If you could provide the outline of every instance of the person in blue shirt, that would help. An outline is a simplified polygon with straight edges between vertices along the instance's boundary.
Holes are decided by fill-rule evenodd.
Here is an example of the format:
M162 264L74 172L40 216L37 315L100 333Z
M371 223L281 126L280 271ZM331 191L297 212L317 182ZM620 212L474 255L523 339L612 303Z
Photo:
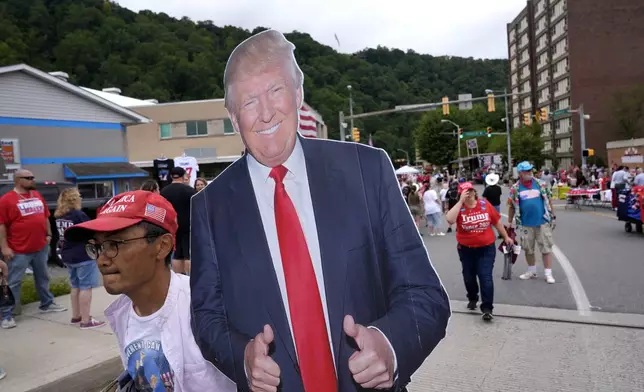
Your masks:
M88 216L81 210L81 196L77 188L67 188L60 193L54 214L61 244L61 257L68 269L72 288L71 296L72 310L71 324L79 324L81 329L90 329L104 326L105 322L94 319L90 314L92 294L92 288L99 286L99 271L95 260L89 258L86 252L84 243L65 242L64 237L65 230L75 225L89 220Z
M528 271L519 277L524 280L537 278L535 253L536 247L542 255L545 275L547 283L556 283L552 273L552 260L553 232L555 221L551 200L552 196L550 190L545 184L538 181L533 177L533 165L525 161L516 166L520 176L519 181L511 187L508 202L509 211L508 216L510 225L516 224L519 242L526 256Z

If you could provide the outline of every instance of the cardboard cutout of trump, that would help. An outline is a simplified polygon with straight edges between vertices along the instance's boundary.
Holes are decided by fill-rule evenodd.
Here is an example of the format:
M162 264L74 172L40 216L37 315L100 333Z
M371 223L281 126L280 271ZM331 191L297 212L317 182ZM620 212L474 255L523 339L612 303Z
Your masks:
M191 279L194 335L203 355L236 382L241 391L331 392L370 389L403 391L415 371L443 337L450 314L449 301L400 192L391 162L384 151L359 144L301 138L298 132L299 110L303 100L303 75L293 55L295 47L281 33L270 29L246 39L232 52L224 72L225 104L233 125L246 147L246 153L192 199L191 222L193 265Z

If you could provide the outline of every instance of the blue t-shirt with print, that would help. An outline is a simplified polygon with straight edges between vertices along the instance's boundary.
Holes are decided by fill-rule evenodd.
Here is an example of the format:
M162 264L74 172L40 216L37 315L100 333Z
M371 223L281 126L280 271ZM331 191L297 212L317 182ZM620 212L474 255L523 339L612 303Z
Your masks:
M532 227L537 227L547 223L545 216L545 208L539 185L536 181L533 180L530 187L526 187L523 183L519 183L519 207L521 211L521 221L523 226Z

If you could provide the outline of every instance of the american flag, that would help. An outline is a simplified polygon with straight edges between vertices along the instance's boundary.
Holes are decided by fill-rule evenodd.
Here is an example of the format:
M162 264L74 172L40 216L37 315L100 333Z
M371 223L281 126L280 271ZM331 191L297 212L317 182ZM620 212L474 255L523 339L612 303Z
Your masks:
M305 137L312 138L317 138L317 121L312 112L303 104L299 111L299 126L301 135Z
M164 208L156 207L155 206L151 204L147 204L144 216L149 217L158 221L163 222L164 222L166 214L166 210Z

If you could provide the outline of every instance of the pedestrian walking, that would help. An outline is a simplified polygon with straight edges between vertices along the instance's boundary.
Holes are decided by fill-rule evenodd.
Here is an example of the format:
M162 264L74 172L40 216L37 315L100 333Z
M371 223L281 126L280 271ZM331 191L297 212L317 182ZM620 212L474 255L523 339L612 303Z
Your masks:
M446 213L454 207L457 203L459 199L459 195L458 190L459 182L456 180L452 180L449 185L449 189L446 193L447 207ZM447 233L452 233L452 225L448 221L448 225Z
M421 222L421 218L423 211L422 202L417 190L415 186L410 187L410 192L408 196L408 205L417 227L422 237L423 234L420 232Z
M123 367L136 391L169 391L200 392L204 391L231 392L236 390L234 383L203 357L192 333L191 324L191 294L189 277L175 273L170 269L175 235L178 227L176 213L169 201L157 194L141 190L119 194L111 199L99 213L96 219L75 225L65 231L65 241L83 243L90 258L95 259L102 275L105 289L110 294L120 296L104 311L117 340Z
M423 194L424 210L430 236L434 236L436 235L443 236L446 234L441 230L442 222L442 205L439 197L436 191L432 187Z
M95 319L90 315L92 298L92 289L99 286L99 271L95 260L89 258L85 250L85 244L65 241L64 236L65 231L75 225L89 220L88 216L81 210L81 196L77 188L67 188L60 193L54 214L61 244L61 257L69 272L71 291L72 317L71 324L79 324L81 330L102 327L106 323Z
M533 165L524 160L517 167L521 179L511 187L508 202L509 211L508 215L510 228L515 224L519 238L519 243L524 251L529 270L519 277L524 280L537 278L535 251L537 247L542 256L546 281L551 284L555 282L552 272L552 257L553 235L556 220L551 200L552 196L551 192L545 184L538 181L533 177Z
M177 213L178 221L175 250L173 255L172 268L175 273L190 275L190 205L192 196L196 193L195 189L186 183L186 170L178 166L171 169L170 174L172 179L172 183L164 187L161 191L161 195L169 201Z
M465 182L459 185L459 201L448 212L446 216L448 223L457 225L456 234L458 254L462 265L462 273L468 300L468 309L475 310L479 299L479 286L480 288L481 302L480 309L484 321L491 321L493 317L493 300L494 294L493 271L496 252L495 241L495 235L492 226L494 226L502 236L508 247L512 246L513 242L508 235L501 221L499 212L485 199L479 199L476 191L470 182Z
M6 263L2 260L0 258L0 285L2 285L2 280L9 275L8 274L8 267ZM6 377L6 373L4 369L0 368L0 380L1 380Z
M49 245L52 238L49 220L50 213L44 199L36 190L34 174L27 170L19 170L14 173L14 189L0 198L0 247L3 256L8 265L8 284L17 304L20 303L20 295L22 283L26 270L30 265L33 273L37 292L41 302L40 307L41 312L58 312L67 311L65 307L58 305L54 302L54 297L49 288L49 274L47 264L49 253ZM1 309L2 317L1 327L5 329L14 328L16 324L12 313L14 306L6 306Z

